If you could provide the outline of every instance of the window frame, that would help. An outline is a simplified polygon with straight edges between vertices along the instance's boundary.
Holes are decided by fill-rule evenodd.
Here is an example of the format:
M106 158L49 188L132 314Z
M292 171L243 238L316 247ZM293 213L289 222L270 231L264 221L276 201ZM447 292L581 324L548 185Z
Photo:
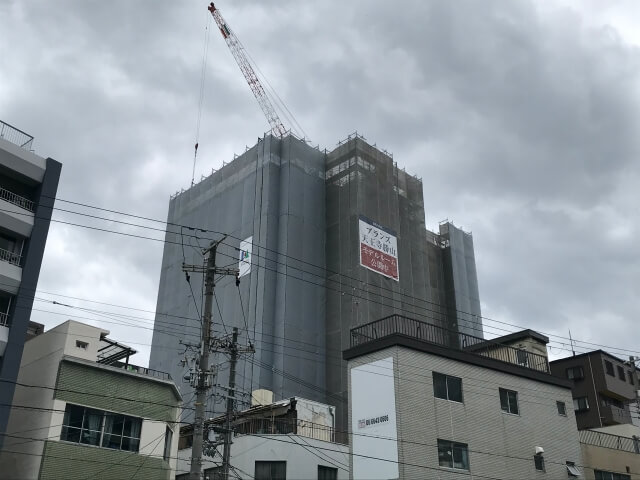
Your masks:
M501 409L504 412L513 415L520 415L518 397L518 392L516 391L503 388L499 387L499 393ZM503 403L503 395L507 403ZM515 403L515 411L513 411L513 403Z
M442 467L455 470L470 471L470 462L468 444L441 439L437 439L437 453L439 466ZM443 464L443 460L441 454L443 451L450 456L450 460L449 464ZM460 459L463 466L456 466L455 453L457 449L460 453Z
M60 441L71 443L86 445L102 448L133 453L139 453L140 449L140 442L143 420L142 418L70 403L66 403L65 410L60 437ZM109 416L117 418L112 423L112 427L117 424L117 420L121 420L120 433L114 430L106 431L107 419ZM78 415L78 409L82 409L82 418L80 421L80 427L72 424L71 416L74 409ZM91 414L94 418L100 416L98 429L86 426L90 421L88 419ZM118 449L112 446L105 445L105 441L110 441L112 437L119 437ZM131 433L134 423L139 423L138 436L132 436ZM123 448L124 444L127 438L129 446L134 445L136 449L128 448ZM126 422L129 422L130 431L128 435L125 435ZM77 432L77 441L71 436L71 432Z
M556 401L556 405L558 413L558 415L567 417L566 403L563 401ZM562 413L560 410L560 405L562 405Z
M566 375L567 379L574 380L580 380L584 379L584 368L580 365L576 365L578 366L570 367L566 368ZM579 373L576 377L576 371L580 372Z
M331 480L337 480L338 476L338 468L328 466L324 465L318 465L317 470L317 476L318 480L329 480L327 476L331 477Z
M615 371L613 363L607 360L604 360L605 370L605 372L607 375L615 377Z
M613 472L594 469L594 476L596 480L631 480L631 475Z
M458 403L464 403L464 396L463 391L462 378L451 375L445 374L439 372L433 371L432 376L434 395L435 398L439 398L441 399ZM459 381L459 385L460 399L451 398L450 393L451 390L449 385L450 383L450 379L453 381ZM440 390L442 385L437 385L438 383L437 378L441 376L441 380L444 380L445 393L445 397L439 395L439 392L436 390Z
M287 461L279 460L255 460L254 465L254 480L286 480L287 468ZM270 469L269 477L265 478L261 476L258 476L258 465L266 465L268 464L271 468ZM273 467L278 467L283 465L284 465L284 477L274 477Z
M163 453L163 460L169 462L171 458L171 453L173 437L173 431L167 424L165 432L165 439Z
M619 379L625 382L627 381L625 373L625 369L620 365L616 365L617 369L618 377Z
M589 403L588 398L587 396L581 396L583 397L579 397L573 398L574 410L574 412L580 412L589 411L590 407ZM584 400L585 408L581 408L579 406L580 400ZM578 401L578 406L579 408L576 409L576 401Z

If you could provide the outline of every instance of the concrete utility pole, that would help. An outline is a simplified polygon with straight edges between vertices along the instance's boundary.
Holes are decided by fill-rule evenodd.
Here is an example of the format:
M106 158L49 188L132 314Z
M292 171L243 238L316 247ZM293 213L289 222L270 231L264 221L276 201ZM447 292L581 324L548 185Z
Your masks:
M230 350L230 363L229 386L226 410L226 427L224 433L223 462L223 480L229 480L230 462L230 452L232 441L232 434L231 421L234 410L235 402L235 382L236 368L238 353L238 347L237 343L238 333L238 328L233 327L232 342L229 348Z
M216 254L218 245L225 239L226 234L222 239L212 243L202 254L208 255L206 266L183 264L183 271L201 273L205 274L205 302L202 323L201 335L200 356L196 371L197 382L195 386L197 394L195 408L194 430L190 471L190 480L202 480L202 460L204 424L208 390L212 387L214 371L209 369L209 354L212 347L211 325L212 321L212 307L215 284L215 275L233 275L237 278L240 270L231 268L216 268Z

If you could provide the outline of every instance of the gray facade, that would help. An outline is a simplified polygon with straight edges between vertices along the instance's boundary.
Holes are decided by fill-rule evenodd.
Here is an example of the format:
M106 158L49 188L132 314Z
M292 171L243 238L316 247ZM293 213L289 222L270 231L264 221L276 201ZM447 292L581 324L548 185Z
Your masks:
M331 152L321 152L290 136L280 140L268 135L237 159L170 201L168 220L172 233L168 233L163 259L150 365L154 369L170 372L173 378L181 379L186 369L178 364L182 351L177 340L198 342L201 282L201 275L191 275L195 304L181 268L182 263L203 263L192 235L199 234L202 247L216 235L183 229L175 225L188 225L231 235L219 252L219 264L237 264L239 241L253 237L253 263L250 274L241 278L240 290L247 322L246 328L238 292L232 278L221 279L215 289L226 328L237 326L257 342L253 360L242 358L238 379L239 387L247 391L264 388L274 391L276 400L297 395L337 406L337 430L346 426L347 368L341 352L349 346L349 329L393 313L402 313L451 329L453 343L459 330L483 337L472 237L447 222L445 231L436 233L426 230L422 181L400 169L390 156L355 134ZM397 280L361 266L359 219L365 217L393 234L397 241ZM214 303L216 334L221 334L220 316ZM191 389L182 383L185 402L189 402ZM224 367L216 383L227 384ZM212 405L209 409L218 413L220 406Z
M233 277L221 278L216 284L217 307L214 301L213 316L215 334L220 335L237 326L240 330L240 343L256 340L256 353L252 357L242 356L238 365L237 386L244 391L265 388L272 390L279 399L295 395L324 400L324 394L317 391L325 385L324 330L325 291L324 286L325 249L324 154L291 137L282 140L267 136L256 145L200 183L170 200L168 220L170 224L190 225L230 235L218 249L218 265L238 266L240 240L253 237L252 271L241 279L239 294ZM202 275L191 274L190 280L195 300L182 271L182 263L202 264L201 248L220 236L185 229L171 228L175 233L167 233L150 361L150 368L171 373L188 403L193 389L181 380L186 370L179 363L181 349L177 341L199 343ZM216 381L220 384L227 385L228 369L222 366ZM212 399L208 412L220 412L222 407ZM305 380L309 386L302 385L290 376ZM220 357L212 359L214 364L228 359ZM208 239L196 240L192 234Z
M24 346L47 237L62 165L53 159L40 157L31 151L33 137L0 121L2 132L0 139L0 236L2 243L0 247L0 363L0 377L3 381L0 390L0 433L5 433ZM0 448L4 437L0 436Z
M590 352L549 362L552 374L559 378L565 378L572 382L572 393L576 403L575 407L578 429L598 428L612 425L625 424L631 424L637 415L633 402L636 398L636 390L640 387L635 369L626 362L601 350Z

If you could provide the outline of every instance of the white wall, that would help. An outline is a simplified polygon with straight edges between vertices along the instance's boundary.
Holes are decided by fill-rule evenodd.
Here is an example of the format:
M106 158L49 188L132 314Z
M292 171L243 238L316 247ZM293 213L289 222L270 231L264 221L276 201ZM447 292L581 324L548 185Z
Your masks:
M349 476L349 461L348 446L309 438L296 435L247 435L234 437L231 452L231 463L236 469L236 473L243 479L253 479L255 472L255 462L260 460L287 461L286 479L305 480L318 480L318 464L338 469L338 480L347 480ZM188 473L190 466L191 448L178 451L178 466L177 475ZM211 459L204 462L203 469L211 468L218 465L222 456L217 455L215 464ZM223 453L220 446L219 452Z
M394 479L399 477L396 411L393 369L394 365L393 356L350 369L350 395L352 444L353 478L377 480Z

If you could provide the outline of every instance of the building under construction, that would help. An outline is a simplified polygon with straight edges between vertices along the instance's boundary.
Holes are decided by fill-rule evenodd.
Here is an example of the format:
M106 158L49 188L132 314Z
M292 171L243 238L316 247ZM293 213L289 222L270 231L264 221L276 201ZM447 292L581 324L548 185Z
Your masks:
M241 155L189 189L170 198L167 229L149 368L169 372L179 385L188 408L193 390L183 379L192 368L189 350L200 344L203 276L183 273L182 264L203 264L202 248L227 234L217 253L217 265L240 267L240 285L230 276L216 281L213 315L214 333L221 336L238 327L241 342L255 345L255 353L240 356L236 378L239 399L250 403L249 392L261 388L273 391L276 399L298 396L337 406L336 429L347 429L347 369L341 353L351 345L350 329L398 312L448 329L452 345L458 342L457 332L483 337L472 236L449 223L440 224L439 233L426 230L422 180L398 168L391 155L367 143L362 137L354 134L332 151L321 151L290 135L278 138L269 134ZM220 354L212 362L219 365L215 384L227 385L228 358ZM223 389L216 390L207 409L210 415L223 411Z

